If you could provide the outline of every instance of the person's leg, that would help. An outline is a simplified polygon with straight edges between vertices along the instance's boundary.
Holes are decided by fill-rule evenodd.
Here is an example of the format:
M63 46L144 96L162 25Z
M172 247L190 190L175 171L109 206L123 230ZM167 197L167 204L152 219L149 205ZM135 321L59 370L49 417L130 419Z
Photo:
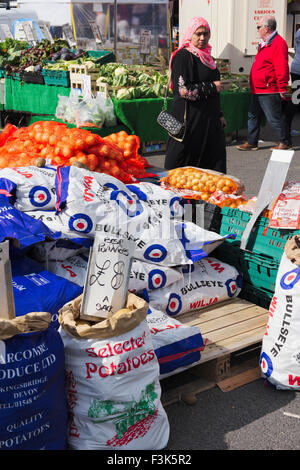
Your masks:
M248 131L247 142L253 146L257 146L259 138L260 132L261 123L263 115L263 112L257 95L252 94L251 99L250 106L248 114Z
M288 137L286 131L285 117L283 113L282 108L281 97L279 93L273 94L266 94L258 95L258 99L261 107L262 108L267 120L276 131L277 133L279 142L283 144L289 146Z
M288 101L287 102L284 109L285 114L286 132L288 137L288 141L290 146L292 145L291 128L292 122L295 115L299 110L300 109L300 105L294 102L293 96L292 99ZM292 88L292 92L297 94L295 98L295 99L299 100L299 92L300 79L300 75L292 73L291 74Z

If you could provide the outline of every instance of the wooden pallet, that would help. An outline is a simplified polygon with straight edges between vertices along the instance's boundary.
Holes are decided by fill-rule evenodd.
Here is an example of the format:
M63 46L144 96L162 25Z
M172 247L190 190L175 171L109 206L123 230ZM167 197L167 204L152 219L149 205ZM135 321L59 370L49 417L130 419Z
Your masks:
M179 320L184 324L199 326L203 339L207 341L205 349L202 354L200 362L188 369L181 369L174 375L161 379L162 393L162 402L164 406L175 402L181 399L189 404L193 404L197 401L196 394L218 385L224 391L230 390L260 377L259 358L262 339L265 332L268 319L268 310L243 299L236 298L231 300L193 312L186 313L180 316Z

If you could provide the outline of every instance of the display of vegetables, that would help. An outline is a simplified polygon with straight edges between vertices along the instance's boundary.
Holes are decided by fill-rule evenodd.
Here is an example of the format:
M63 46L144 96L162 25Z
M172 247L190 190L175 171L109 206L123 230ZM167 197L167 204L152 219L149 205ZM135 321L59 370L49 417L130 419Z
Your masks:
M148 176L150 175L145 175L145 168L150 167L149 163L145 158L140 156L138 153L140 146L140 140L138 136L134 135L129 135L124 131L119 131L121 132L111 134L105 137L104 136L104 140L116 145L123 151L124 161L125 159L126 164L130 166L133 176L139 177Z
M0 42L0 67L4 67L7 70L19 64L21 59L22 53L28 47L28 43L24 41L15 40L15 39L6 38L4 42Z
M109 87L111 96L119 100L127 100L143 98L154 98L163 97L166 95L168 79L168 71L165 69L165 73L161 73L150 66L146 67L141 65L126 65L118 63L111 63L100 66L100 76L97 81L101 83L107 83Z
M11 167L19 167L33 165L43 166L47 163L54 165L69 165L84 166L93 171L109 174L119 179L125 183L131 183L137 178L145 177L146 160L138 155L139 140L137 136L129 135L123 132L103 138L86 130L75 128L68 128L66 124L50 121L39 121L29 126L18 129L14 128L10 124L5 128L0 136L0 168Z
M24 71L29 71L40 72L45 62L51 60L55 54L64 50L69 50L69 46L68 42L62 39L55 39L53 43L48 40L44 39L36 45L29 48L27 43L23 43L23 46L14 45L19 49L14 52L3 62L4 68L7 74L16 73Z
M163 177L160 181L163 188L173 188L181 191L182 197L210 202L221 207L228 206L235 208L247 202L247 198L242 195L244 188L243 184L237 179L231 176L209 170L202 169L191 167L183 167L170 170L167 177Z
M43 69L50 70L57 70L67 71L69 70L69 66L73 64L81 65L83 64L91 68L94 68L96 64L93 62L97 59L94 59L85 55L81 55L77 58L76 58L68 60L59 59L53 63L51 62L46 63L43 67Z

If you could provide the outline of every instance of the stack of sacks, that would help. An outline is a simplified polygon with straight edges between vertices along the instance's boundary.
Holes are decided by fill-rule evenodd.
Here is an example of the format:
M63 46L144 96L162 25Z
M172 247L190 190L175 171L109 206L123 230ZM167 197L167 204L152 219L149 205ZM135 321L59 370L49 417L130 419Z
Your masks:
M213 261L209 264L206 257L225 240L233 235L223 236L206 230L189 221L181 222L184 210L181 199L171 191L167 191L154 184L146 183L126 185L109 175L94 172L74 167L43 168L9 169L0 176L0 189L5 202L25 217L47 230L47 234L37 240L30 252L31 257L43 264L43 270L28 278L31 273L27 273L26 283L34 282L46 290L54 280L60 279L71 283L71 299L76 298L73 285L82 292L85 280L89 251L96 233L100 232L111 238L124 238L135 241L134 257L129 283L129 291L137 293L146 292L150 302L151 309L171 316L237 295L240 288L240 279L237 271L223 265L218 271ZM167 352L167 357L172 358L170 369L183 366L183 355L187 361L199 362L199 355L204 345L200 332L181 327L176 329L184 332L184 337L175 340L185 346L179 352L181 358ZM173 338L165 332L157 345L158 349L174 343ZM199 293L189 302L185 302L186 294L198 289ZM36 179L40 179L43 190L38 193ZM188 334L195 339L192 345L186 340ZM164 374L167 367L162 360L160 364ZM25 289L24 282L18 279L19 284ZM33 188L37 198L31 198ZM49 193L51 198L43 197ZM53 274L57 278L49 279ZM69 301L63 296L64 302Z

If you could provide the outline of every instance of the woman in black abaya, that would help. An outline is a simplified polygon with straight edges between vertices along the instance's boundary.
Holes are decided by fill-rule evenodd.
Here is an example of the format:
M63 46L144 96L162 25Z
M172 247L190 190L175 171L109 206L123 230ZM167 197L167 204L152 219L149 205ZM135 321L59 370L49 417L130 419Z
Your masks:
M226 173L226 147L224 129L226 122L221 111L220 96L221 85L219 72L214 61L211 56L211 46L209 45L210 29L207 21L199 17L192 19L179 49L173 53L170 63L170 69L174 99L172 105L170 113L180 121L184 122L185 105L187 113L185 138L182 143L169 136L168 140L165 164L165 169L171 169L186 166L192 166Z

